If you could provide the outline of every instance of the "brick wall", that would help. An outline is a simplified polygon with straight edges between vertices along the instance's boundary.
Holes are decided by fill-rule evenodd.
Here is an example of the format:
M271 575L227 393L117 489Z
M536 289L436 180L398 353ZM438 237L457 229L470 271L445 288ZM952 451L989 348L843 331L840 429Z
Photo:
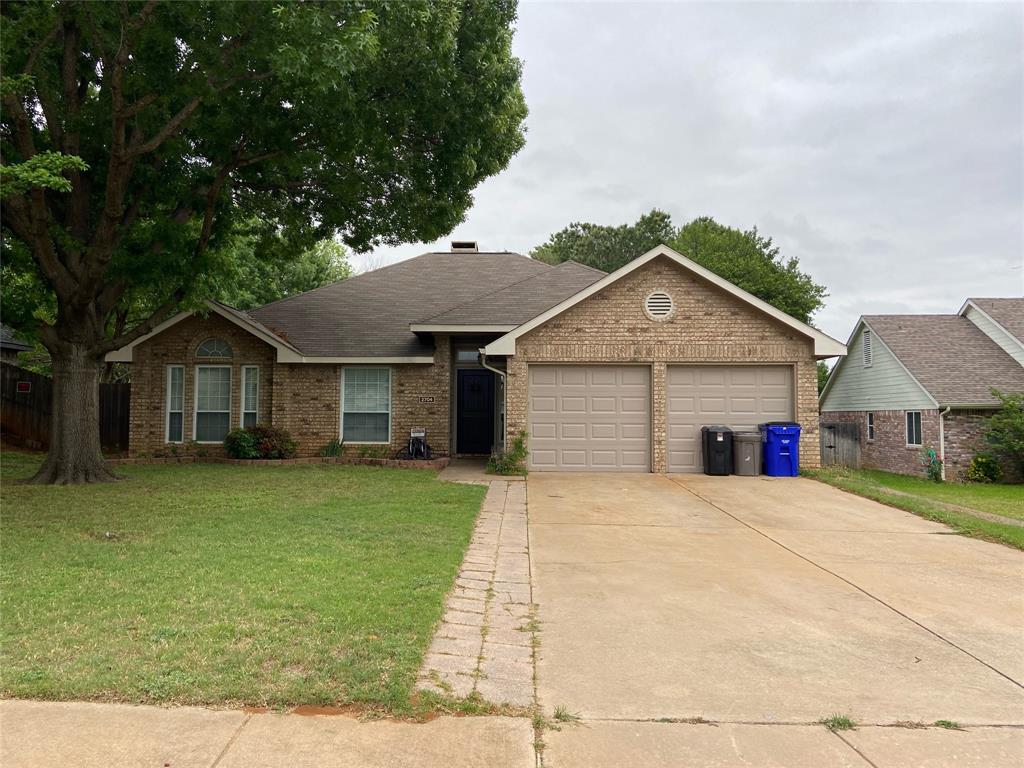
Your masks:
M666 365L672 363L740 362L787 363L795 365L795 418L803 427L801 454L804 466L818 466L819 450L816 365L811 340L704 281L693 276L668 259L658 258L517 340L517 355L508 362L507 424L510 436L527 428L527 367L530 362L648 363L652 365L653 469L657 472L667 471L666 443L667 437L665 391ZM656 289L672 295L676 310L667 321L650 320L642 308L645 297Z
M924 477L925 472L921 452L926 446L939 450L939 425L938 410L921 410L922 446L906 446L906 410L874 410L875 437L873 441L867 439L868 432L866 411L831 411L821 413L822 422L851 422L860 424L862 468L878 469L901 474ZM950 432L947 428L947 441Z
M341 393L340 365L330 364L277 364L274 348L221 317L213 314L206 318L190 317L135 348L132 369L132 402L130 420L130 454L137 456L169 453L172 449L165 441L166 365L184 364L184 433L186 444L173 448L183 455L199 448L188 444L193 433L194 368L198 361L194 353L199 344L211 337L224 339L232 348L231 427L240 426L241 366L255 364L260 366L259 420L288 430L298 443L298 456L316 456L329 441L339 438ZM405 448L412 426L426 427L430 444L438 457L449 454L450 355L448 337L437 338L436 365L392 365L392 444L371 449L390 454ZM225 454L221 445L204 445L201 450L213 456ZM346 454L359 454L359 446L346 446ZM433 403L422 403L419 398L434 397ZM208 361L217 364L228 361Z
M944 417L947 480L962 480L971 460L979 453L987 453L995 455L985 438L987 420L992 414L993 410L953 410ZM1007 482L1020 482L1024 480L1015 466L1010 462L1004 459L1000 461L1003 469L1003 480Z
M193 427L195 365L200 364L231 364L231 424L234 428L240 424L241 365L258 365L260 370L259 421L270 421L278 366L274 363L275 351L271 346L218 315L212 314L206 318L194 316L182 321L155 337L138 345L134 350L132 368L132 394L130 414L129 450L132 455L166 453L171 449L166 440L167 365L184 365L183 434L186 443L192 439ZM197 347L211 337L222 339L232 347L233 355L230 360L197 359L195 354ZM223 446L209 445L201 448L211 455L223 455ZM189 450L187 444L174 449L184 454Z

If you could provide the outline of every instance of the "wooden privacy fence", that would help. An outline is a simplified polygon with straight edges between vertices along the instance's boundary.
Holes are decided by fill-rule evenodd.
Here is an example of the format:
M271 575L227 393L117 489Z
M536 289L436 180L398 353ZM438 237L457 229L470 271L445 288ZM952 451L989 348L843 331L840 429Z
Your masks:
M820 454L822 466L830 466L837 465L856 469L860 467L860 425L856 423L844 422L820 423Z
M33 448L45 448L49 446L52 396L52 382L49 377L11 365L0 365L0 425L4 435ZM130 405L130 383L104 383L99 385L99 411L101 444L105 450L127 452Z

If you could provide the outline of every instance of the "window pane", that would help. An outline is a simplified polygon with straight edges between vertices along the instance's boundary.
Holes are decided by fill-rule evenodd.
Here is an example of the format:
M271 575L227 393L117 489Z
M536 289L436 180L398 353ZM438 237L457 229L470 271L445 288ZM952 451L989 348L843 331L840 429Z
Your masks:
M229 429L229 413L198 413L196 417L196 440L202 442L219 442L223 441Z
M183 420L183 414L180 412L173 412L169 414L168 437L169 442L182 442Z
M362 413L345 413L344 422L343 441L348 442L377 442L384 443L388 441L388 432L389 414L385 413L378 414Z
M477 362L479 358L479 354L477 350L468 350L465 349L456 351L456 360L460 362Z
M362 369L353 368L345 370L344 409L346 413L352 412L375 413L388 412L390 408L390 371L386 369Z
M257 413L248 411L243 414L243 427L251 427L257 425Z
M232 355L232 351L229 345L221 339L209 339L200 344L196 352L196 357L207 357L230 358Z
M168 405L170 411L179 411L183 410L183 368L176 366L169 369L169 396Z
M258 406L258 368L248 367L243 369L244 383L244 410L256 412Z
M229 368L199 367L197 377L197 408L200 412L207 411L227 411L230 407L230 378L231 372Z

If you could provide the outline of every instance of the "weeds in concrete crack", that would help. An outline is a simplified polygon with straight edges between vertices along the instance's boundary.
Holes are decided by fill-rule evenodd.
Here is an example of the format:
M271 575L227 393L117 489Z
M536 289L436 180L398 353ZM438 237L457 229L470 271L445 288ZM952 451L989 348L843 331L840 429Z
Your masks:
M951 730L956 730L961 731L965 730L958 722L944 719L941 719L934 722L933 725L940 728Z
M834 714L819 721L819 724L823 725L831 731L835 732L853 730L857 729L857 724L853 719L846 715L842 714Z
M559 705L554 708L553 719L558 722L564 724L578 724L581 720L580 715L570 712L567 707L563 705Z
M919 721L897 721L887 726L888 727L911 729L927 729L927 724Z

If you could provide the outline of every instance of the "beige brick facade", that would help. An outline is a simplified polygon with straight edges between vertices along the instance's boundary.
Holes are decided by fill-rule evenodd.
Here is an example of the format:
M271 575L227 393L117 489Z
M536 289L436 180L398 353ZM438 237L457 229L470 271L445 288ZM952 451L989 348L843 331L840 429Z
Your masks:
M527 370L530 363L611 363L645 365L652 370L652 470L663 473L667 467L666 381L668 364L749 363L787 364L793 366L795 419L803 425L801 453L803 466L817 466L819 457L816 370L811 340L722 290L699 279L667 258L657 258L517 340L516 355L507 361L506 423L509 436L527 428ZM314 456L340 435L342 366L335 364L278 364L272 347L225 319L213 314L206 318L192 317L137 346L134 352L130 449L133 455L160 455L171 451L165 440L166 365L185 365L185 437L192 436L195 348L208 337L222 338L232 346L232 426L239 425L240 367L249 364L260 365L260 420L288 430L298 442L300 456ZM451 345L447 336L436 336L434 363L388 365L392 372L392 420L390 445L366 449L346 445L346 452L370 451L393 456L404 448L412 427L424 427L436 456L449 455L451 442L452 384ZM643 311L644 299L653 291L666 291L675 301L674 313L664 321L653 320ZM202 450L215 455L223 452L221 446L204 446ZM174 452L194 451L194 446L175 446Z
M652 368L652 470L659 473L667 470L666 365L676 363L788 363L795 367L795 420L802 425L801 464L807 467L819 466L819 446L816 367L811 340L707 282L700 280L667 258L659 257L518 339L516 354L508 363L507 420L509 436L527 429L528 410L527 373L529 363L631 363L647 365ZM669 319L659 322L648 317L643 308L645 298L654 291L664 291L672 297L676 307Z

